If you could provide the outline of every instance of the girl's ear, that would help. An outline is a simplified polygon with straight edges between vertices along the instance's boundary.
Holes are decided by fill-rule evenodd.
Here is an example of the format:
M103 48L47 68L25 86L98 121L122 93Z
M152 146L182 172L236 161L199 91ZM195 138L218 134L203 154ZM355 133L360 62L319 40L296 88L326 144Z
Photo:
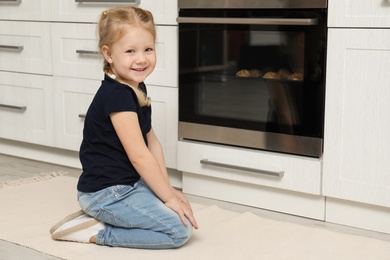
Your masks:
M107 45L103 45L105 46L102 46L102 53L107 62L111 64L113 62L112 59L110 51L108 46Z

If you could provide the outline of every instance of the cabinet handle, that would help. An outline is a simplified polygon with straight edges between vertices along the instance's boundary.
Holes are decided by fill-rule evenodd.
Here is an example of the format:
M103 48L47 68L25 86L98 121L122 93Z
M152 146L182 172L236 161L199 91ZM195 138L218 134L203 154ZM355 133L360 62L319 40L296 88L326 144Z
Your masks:
M140 4L141 0L75 0L75 2L80 3L86 2L89 3L113 3L117 2L118 3L120 2L132 4Z
M86 114L79 114L78 117L84 119L86 118Z
M12 3L19 4L23 1L21 0L0 0L0 3L9 3L7 2Z
M2 104L0 104L0 108L9 109L15 110L21 112L23 112L27 110L27 107L25 106L17 106Z
M284 172L282 171L277 172L251 168L240 166L233 165L210 161L207 159L203 159L199 161L201 162L200 163L204 165L207 165L232 169L257 173L265 175L277 177L281 178L284 176Z
M76 53L79 54L89 54L96 55L100 53L97 51L82 50L81 50L76 50Z
M176 22L180 23L211 24L240 24L263 25L298 25L307 26L314 25L318 24L318 19L314 18L226 18L204 17L178 17Z
M23 46L19 46L5 45L0 45L0 49L6 49L8 50L17 51L21 52L24 48Z

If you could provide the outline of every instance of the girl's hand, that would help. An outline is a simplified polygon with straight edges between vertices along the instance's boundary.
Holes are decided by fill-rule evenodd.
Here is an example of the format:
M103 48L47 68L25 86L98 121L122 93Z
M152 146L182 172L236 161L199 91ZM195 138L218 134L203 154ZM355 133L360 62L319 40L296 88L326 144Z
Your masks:
M180 200L176 194L176 192L174 197L165 203L166 206L173 210L178 214L182 221L185 226L188 226L187 219L191 222L192 226L196 229L198 229L198 226L193 214L192 211L191 207L187 206L187 204L189 205L188 201L186 200L182 194L180 195L185 199L186 203Z
M193 215L193 212L191 206L189 202L185 197L182 192L173 188L172 187L174 195L179 199L179 201L183 202L190 210Z

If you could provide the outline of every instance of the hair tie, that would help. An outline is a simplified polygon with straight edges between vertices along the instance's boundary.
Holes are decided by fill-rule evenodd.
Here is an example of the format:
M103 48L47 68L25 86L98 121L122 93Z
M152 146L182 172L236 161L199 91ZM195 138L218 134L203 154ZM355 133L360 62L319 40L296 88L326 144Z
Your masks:
M109 10L105 10L104 12L103 10L103 14L106 15L108 14Z

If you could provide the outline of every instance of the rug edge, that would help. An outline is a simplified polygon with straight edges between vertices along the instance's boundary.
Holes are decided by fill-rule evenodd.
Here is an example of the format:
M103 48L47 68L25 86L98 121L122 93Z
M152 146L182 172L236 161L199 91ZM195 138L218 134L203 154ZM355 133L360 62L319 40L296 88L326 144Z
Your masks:
M9 187L14 186L19 186L25 184L38 182L52 179L57 177L66 176L68 172L64 172L60 171L61 172L46 172L34 175L34 176L27 178L23 178L15 180L11 180L3 182L0 183L0 189Z

